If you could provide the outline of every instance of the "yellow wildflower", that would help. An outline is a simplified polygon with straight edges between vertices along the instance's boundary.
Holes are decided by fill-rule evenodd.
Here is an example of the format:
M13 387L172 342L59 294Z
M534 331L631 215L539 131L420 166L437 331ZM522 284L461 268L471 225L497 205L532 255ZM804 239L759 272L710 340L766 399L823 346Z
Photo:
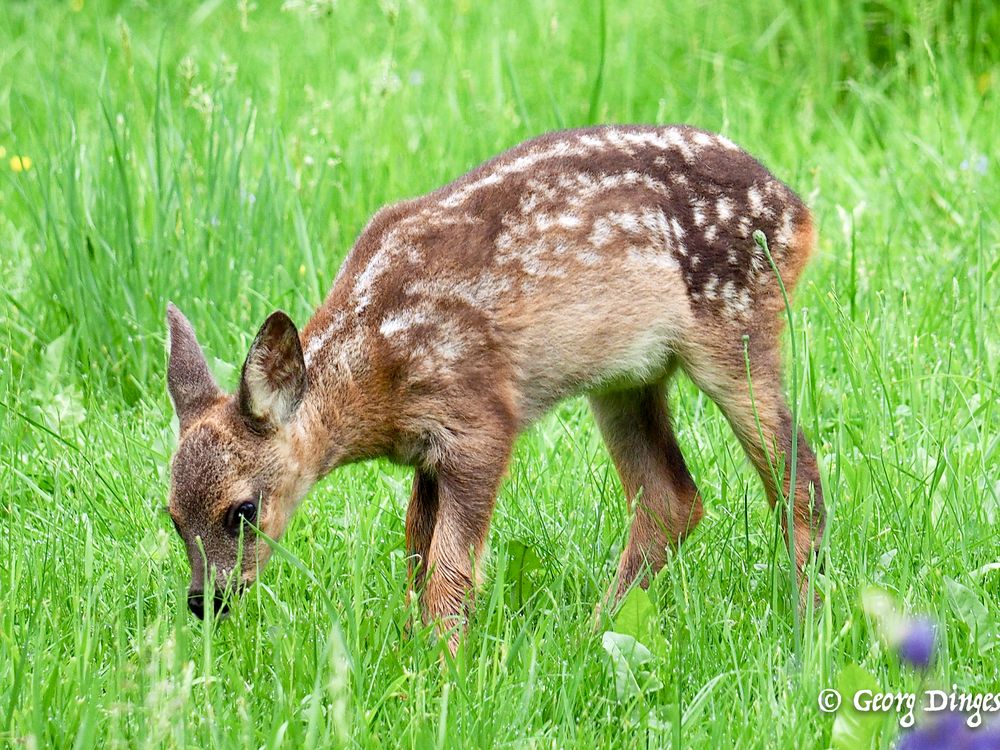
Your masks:
M9 163L11 170L17 173L24 171L30 170L33 164L31 157L23 155L15 155L10 158Z
M70 9L74 12L79 12L83 9L84 5L84 0L71 0L70 5Z

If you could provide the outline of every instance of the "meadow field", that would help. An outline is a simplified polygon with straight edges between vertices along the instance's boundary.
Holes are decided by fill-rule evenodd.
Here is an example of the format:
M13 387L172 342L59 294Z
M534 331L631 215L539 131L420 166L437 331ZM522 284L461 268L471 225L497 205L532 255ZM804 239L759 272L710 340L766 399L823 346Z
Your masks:
M823 713L817 699L824 688L918 691L930 685L968 693L1000 692L1000 6L987 0L520 2L279 0L5 0L0 9L0 744L18 748L165 747L867 748L895 746L901 731L897 714ZM716 406L683 379L670 393L682 448L705 501L707 516L652 584L595 633L591 615L612 577L630 520L622 489L583 399L565 403L521 439L499 498L483 585L465 649L453 663L428 628L408 625L403 519L411 472L384 461L336 471L309 494L262 577L225 622L202 624L187 612L188 564L164 507L177 426L165 386L165 304L171 299L193 320L218 380L231 389L256 328L277 307L304 325L368 217L385 203L429 191L520 140L549 130L604 122L689 123L723 133L755 155L807 200L818 218L819 250L796 291L786 349L790 396L821 463L829 520L817 585L825 604L803 618L789 602L789 555L760 483ZM937 625L935 657L926 672L908 666L886 645L861 598L873 586Z

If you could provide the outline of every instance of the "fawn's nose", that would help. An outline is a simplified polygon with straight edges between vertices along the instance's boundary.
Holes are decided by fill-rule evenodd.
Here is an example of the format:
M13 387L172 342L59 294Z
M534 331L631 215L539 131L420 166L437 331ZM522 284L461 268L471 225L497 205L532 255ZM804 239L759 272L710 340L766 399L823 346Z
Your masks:
M188 597L188 605L191 612L200 619L204 619L206 594L202 591L190 591ZM229 604L221 592L215 591L212 599L214 610L216 617L223 617L229 614Z

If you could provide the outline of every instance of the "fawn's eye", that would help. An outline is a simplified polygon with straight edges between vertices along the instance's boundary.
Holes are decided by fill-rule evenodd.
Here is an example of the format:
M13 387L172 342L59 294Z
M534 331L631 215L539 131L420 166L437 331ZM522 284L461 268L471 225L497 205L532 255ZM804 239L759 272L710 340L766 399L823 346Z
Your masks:
M251 524L255 523L257 514L257 507L255 503L247 501L234 506L230 512L228 525L232 531L238 532L244 523Z

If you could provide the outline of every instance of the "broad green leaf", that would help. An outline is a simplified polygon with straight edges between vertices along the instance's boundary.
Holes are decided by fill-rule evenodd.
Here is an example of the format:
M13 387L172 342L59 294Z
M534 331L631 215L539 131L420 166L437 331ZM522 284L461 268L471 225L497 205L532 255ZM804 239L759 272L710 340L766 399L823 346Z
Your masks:
M647 644L652 652L659 656L665 656L667 652L667 644L662 634L657 611L646 590L636 586L631 589L621 604L613 620L613 632L629 635L642 643Z
M989 611L974 591L953 579L946 577L945 581L948 600L952 610L959 619L968 627L973 640L982 656L997 646L998 637L995 623L992 619Z
M629 635L608 631L602 636L602 646L609 656L610 664L615 683L616 696L619 701L626 701L641 694L655 692L662 688L663 684L647 665L654 661L654 656L645 646Z
M78 426L86 420L87 411L83 405L84 399L82 390L69 379L62 376L64 370L68 369L67 354L72 338L72 329L68 328L65 332L45 346L42 356L43 376L31 391L37 414L50 429L58 433Z
M853 704L855 694L862 690L878 691L879 687L875 677L854 662L845 666L838 677L837 690L842 698L842 702L835 716L831 739L831 747L835 750L867 750L872 747L882 722L883 715L878 713L863 713L856 710Z
M45 368L44 374L49 382L55 382L63 370L66 358L66 352L72 337L72 328L68 328L65 332L46 345L43 352L42 359Z

